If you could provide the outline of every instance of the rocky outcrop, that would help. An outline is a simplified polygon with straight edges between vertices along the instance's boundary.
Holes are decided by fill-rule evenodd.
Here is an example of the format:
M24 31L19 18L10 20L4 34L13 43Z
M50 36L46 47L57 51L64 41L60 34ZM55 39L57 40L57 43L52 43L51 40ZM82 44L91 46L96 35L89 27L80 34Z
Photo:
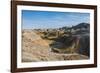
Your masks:
M88 59L88 56L83 55L76 53L71 54L63 53L57 53L52 51L51 48L50 44L44 39L43 39L37 34L32 30L23 30L22 33L22 62L31 62L46 61L54 61L69 60L75 60Z
M89 58L90 54L90 43L88 42L90 42L89 38L90 40L89 35L83 34L85 35L73 35L72 37L68 37L64 36L66 37L61 37L57 39L56 40L55 42L51 44L52 50L57 53L77 53L88 56Z
M89 57L90 55L90 40L89 35L82 35L80 38L79 44L79 48L78 53L85 55Z

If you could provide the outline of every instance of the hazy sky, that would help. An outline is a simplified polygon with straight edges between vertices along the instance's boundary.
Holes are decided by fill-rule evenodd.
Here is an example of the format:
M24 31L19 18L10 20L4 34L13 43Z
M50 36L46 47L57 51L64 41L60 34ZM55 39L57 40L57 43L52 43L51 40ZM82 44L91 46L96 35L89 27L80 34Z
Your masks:
M26 10L22 10L22 27L23 29L27 29L42 28L57 28L65 26L69 26L76 25L83 22L89 23L90 21L90 14L88 13L83 13L69 12L58 12L44 11L34 11Z

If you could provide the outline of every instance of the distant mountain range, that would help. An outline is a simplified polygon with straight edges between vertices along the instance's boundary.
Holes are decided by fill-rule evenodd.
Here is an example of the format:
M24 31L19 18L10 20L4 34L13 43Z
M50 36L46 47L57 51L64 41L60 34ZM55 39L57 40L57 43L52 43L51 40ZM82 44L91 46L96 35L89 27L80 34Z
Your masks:
M87 28L91 25L88 23L81 23L77 25L72 27L74 29L83 28Z
M88 23L79 23L79 24L71 27L67 27L67 26L61 28L59 28L64 30L71 29L78 29L85 28L89 28L90 26L90 24Z

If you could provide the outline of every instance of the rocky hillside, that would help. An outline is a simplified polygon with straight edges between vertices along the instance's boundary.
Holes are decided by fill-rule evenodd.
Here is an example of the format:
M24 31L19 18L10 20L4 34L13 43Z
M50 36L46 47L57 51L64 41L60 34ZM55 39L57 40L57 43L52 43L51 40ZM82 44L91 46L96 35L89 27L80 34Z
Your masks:
M72 27L72 28L76 29L81 28L86 28L90 27L90 24L88 23L81 23L77 25Z
M54 61L69 60L78 60L83 59L87 59L90 57L81 54L79 53L66 53L54 52L52 49L51 45L50 44L56 41L51 40L53 41L50 40L50 41L46 39L41 38L40 34L38 34L33 30L29 30L28 28L27 30L23 30L22 33L22 62L31 62L46 61ZM57 42L59 43L63 45L65 45L61 42Z

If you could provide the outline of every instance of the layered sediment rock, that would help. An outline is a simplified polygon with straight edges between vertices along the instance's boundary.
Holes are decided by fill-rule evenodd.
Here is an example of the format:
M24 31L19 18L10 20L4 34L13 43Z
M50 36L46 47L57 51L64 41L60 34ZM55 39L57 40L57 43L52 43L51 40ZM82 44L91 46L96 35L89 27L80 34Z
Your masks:
M22 37L22 62L31 62L46 61L54 61L69 60L75 60L88 59L88 56L83 55L74 53L73 54L61 53L57 53L53 52L50 45L47 41L43 39L37 34L32 30L23 30ZM61 43L60 44L61 46ZM62 44L63 46L63 43Z
M90 45L89 41L90 43L89 35L87 34L83 34L85 35L74 35L71 37L65 37L67 36L57 38L54 43L51 44L52 49L54 52L61 53L77 53L88 56L89 58L90 54Z

